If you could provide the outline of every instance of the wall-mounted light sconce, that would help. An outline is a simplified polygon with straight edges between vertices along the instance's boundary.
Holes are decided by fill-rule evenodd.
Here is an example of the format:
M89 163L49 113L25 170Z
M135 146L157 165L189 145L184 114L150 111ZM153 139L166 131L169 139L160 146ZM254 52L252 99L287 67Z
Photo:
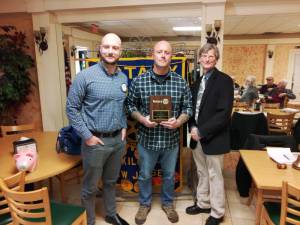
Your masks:
M46 28L44 27L40 27L40 30L36 31L34 31L35 42L37 45L41 54L48 49L47 39L46 38Z
M273 57L274 52L272 50L268 50L267 52L269 60L270 59Z
M220 43L219 33L221 29L221 20L216 20L215 19L214 24L206 24L206 30L207 38L206 36L207 42L208 43L214 44L217 45L219 41Z
M73 45L72 44L70 51L71 56L74 57L76 53L77 48Z

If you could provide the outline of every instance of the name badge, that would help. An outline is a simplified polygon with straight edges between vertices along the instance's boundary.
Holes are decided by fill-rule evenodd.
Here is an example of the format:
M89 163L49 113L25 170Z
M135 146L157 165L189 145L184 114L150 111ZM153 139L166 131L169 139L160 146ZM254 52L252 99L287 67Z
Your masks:
M126 84L124 82L121 86L121 88L122 92L126 93L128 89Z

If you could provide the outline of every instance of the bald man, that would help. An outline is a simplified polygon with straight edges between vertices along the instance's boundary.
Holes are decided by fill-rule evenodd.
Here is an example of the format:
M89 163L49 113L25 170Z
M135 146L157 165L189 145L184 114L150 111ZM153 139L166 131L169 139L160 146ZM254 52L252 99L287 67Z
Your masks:
M76 130L83 140L81 149L84 173L81 195L82 204L86 208L88 225L95 225L95 199L99 179L102 179L103 187L103 196L104 206L106 213L105 222L116 225L125 225L129 224L116 213L115 190L115 185L118 178L121 165L121 160L126 144L126 134L127 122L124 110L124 103L127 91L127 77L118 69L117 64L121 54L121 40L116 34L110 33L103 37L100 47L101 62L86 69L78 73L70 89L67 101L67 113L70 123Z
M134 79L130 87L126 103L127 109L130 115L138 121L138 149L139 157L138 162L140 170L138 179L140 207L135 217L135 221L138 225L144 223L151 208L152 190L152 172L157 162L160 162L162 173L162 183L161 198L162 208L165 212L170 222L175 223L179 220L178 215L173 205L174 193L174 176L177 157L179 149L179 127L188 120L192 113L191 93L187 84L180 75L170 70L170 66L172 54L172 49L170 45L167 41L160 41L154 45L153 56L154 64L152 69ZM172 105L171 116L164 121L158 122L150 119L150 111L149 109L151 96L170 96Z

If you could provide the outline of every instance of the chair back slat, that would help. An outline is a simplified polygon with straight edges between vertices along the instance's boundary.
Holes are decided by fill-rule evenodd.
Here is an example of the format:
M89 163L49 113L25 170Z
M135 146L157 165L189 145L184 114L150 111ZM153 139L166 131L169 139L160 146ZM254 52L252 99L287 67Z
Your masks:
M300 225L300 222L296 220L291 218L287 218L286 221L288 224ZM283 224L286 225L286 223Z
M13 221L19 221L16 223L17 222L13 222L14 225L32 225L33 223L34 222L23 220L25 219L20 218L19 219L14 211L12 214L13 219L15 220ZM35 222L34 225L44 225L47 223L43 222ZM18 220L15 219L17 218Z
M300 207L300 202L293 199L288 198L288 203L296 206L297 207ZM299 208L299 209L300 209L300 208Z
M4 206L2 207L4 208L0 209L0 215L2 215L10 212L8 207L4 207L7 206L7 202L4 198L3 195L2 197L0 193L0 198L2 198L3 196L3 198L0 202L0 206Z
M24 218L44 218L46 215L46 213L42 211L40 212L32 212L28 211L29 209L28 207L26 212L24 209L19 208L15 205L12 205L13 210L19 217ZM39 209L43 209L43 207L41 208L37 208ZM30 210L32 210L31 208Z
M296 210L292 208L288 207L287 210L288 213L295 215L300 217L300 211L298 210Z
M282 114L277 114L267 113L268 128L270 133L279 133L283 134L283 133L287 135L291 135L292 130L292 126L294 117L295 114L291 113L287 114L280 115Z
M263 103L263 108L266 109L279 109L280 107L280 103Z
M2 136L4 137L5 136L18 133L26 132L35 130L35 124L31 123L31 124L16 125L6 126L0 126Z
M235 101L233 104L234 107L241 108L247 108L250 106L245 102L243 102Z
M15 203L14 201L14 206L19 209L26 209L33 210L40 209L44 207L44 204L42 203L38 203L29 205L29 204L21 202L18 199Z

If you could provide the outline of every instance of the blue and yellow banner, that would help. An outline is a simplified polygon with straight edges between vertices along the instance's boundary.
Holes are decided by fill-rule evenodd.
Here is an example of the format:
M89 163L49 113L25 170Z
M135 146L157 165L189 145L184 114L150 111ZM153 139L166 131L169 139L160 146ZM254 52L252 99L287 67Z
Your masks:
M142 74L151 68L153 64L153 59L150 57L137 57L133 58L123 58L119 59L118 66L127 76L129 81L129 86L130 84L132 79ZM185 80L186 78L187 71L186 64L186 58L184 57L172 57L171 65L170 66L172 71L173 71L181 75ZM92 58L90 59L85 59L86 62L88 62L89 66L93 65L99 61L99 59L97 58Z

